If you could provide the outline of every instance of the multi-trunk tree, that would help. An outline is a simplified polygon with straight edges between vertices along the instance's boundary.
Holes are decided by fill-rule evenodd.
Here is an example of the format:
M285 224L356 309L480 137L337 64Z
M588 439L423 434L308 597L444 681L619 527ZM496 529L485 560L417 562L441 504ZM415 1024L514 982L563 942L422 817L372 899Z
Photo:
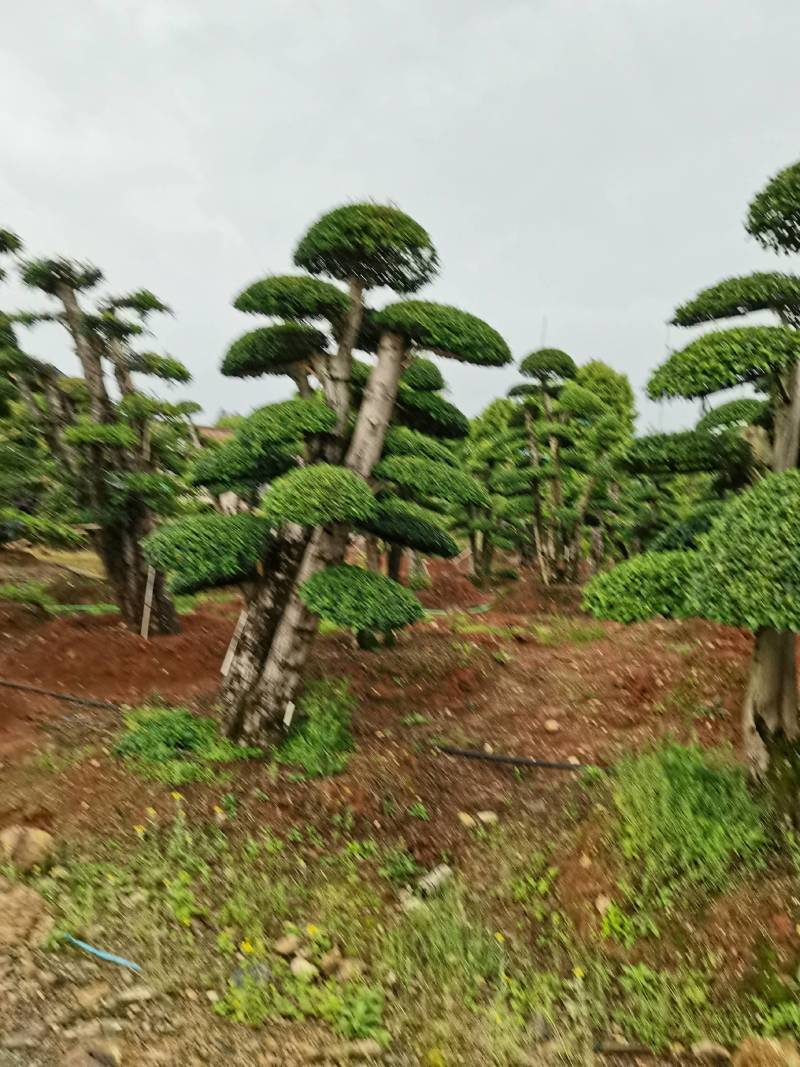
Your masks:
M435 392L403 387L401 376L424 351L491 367L507 363L511 356L503 339L483 321L455 308L417 300L400 300L375 311L364 302L369 291L386 287L400 295L412 294L436 275L437 256L427 231L397 208L355 203L332 211L317 221L300 241L293 260L305 275L268 277L249 286L234 303L239 310L273 319L234 341L223 362L223 373L240 376L287 373L297 385L299 398L257 411L240 425L233 440L215 453L216 473L223 476L227 459L236 466L237 480L255 488L271 482L259 513L231 516L238 534L224 516L209 516L201 533L202 518L164 529L151 542L151 558L174 566L180 582L186 580L188 544L202 562L196 570L219 571L226 557L231 578L237 573L248 581L247 606L222 695L227 729L233 738L262 741L292 711L306 658L321 615L360 631L391 631L415 618L421 609L413 595L388 577L344 563L352 529L376 531L375 517L384 501L384 521L396 521L401 498L397 490L432 493L461 472L438 459L405 453L383 454L395 410L401 410L407 426L428 434L451 407ZM375 355L359 404L353 405L353 351ZM431 517L405 507L402 518L408 532ZM391 490L393 515L387 515L384 485Z
M150 291L142 290L119 297L107 297L86 308L86 295L99 285L103 275L97 268L65 259L21 259L22 244L13 234L4 234L4 250L17 256L22 283L50 297L54 305L46 311L18 313L11 319L28 327L42 321L56 322L66 329L82 372L78 379L71 378L29 356L16 343L3 349L2 370L27 405L30 418L81 510L125 623L137 632L149 613L149 630L157 634L177 631L178 619L161 572L150 572L141 548L142 539L155 528L157 516L173 510L180 486L175 474L189 448L189 417L198 407L193 404L171 404L143 392L135 385L135 375L149 375L168 382L189 382L190 374L178 360L134 348L151 313L169 310Z
M719 449L730 461L730 450L748 446L750 467L760 465L772 472L724 506L692 560L690 589L685 598L679 585L686 584L687 567L673 552L661 558L663 573L659 574L658 556L641 557L602 577L587 595L587 605L597 613L621 618L632 609L621 607L625 597L616 595L631 578L640 582L646 612L648 581L656 581L662 590L673 578L678 587L671 595L678 609L753 630L754 650L743 712L743 731L747 755L755 774L791 772L796 789L798 781L795 747L800 732L795 651L800 602L796 521L800 426L800 278L778 273L762 273L724 280L678 308L673 319L680 326L694 326L767 311L773 312L777 324L735 326L704 334L673 355L652 375L648 391L653 398L701 398L745 384L762 396L725 403L704 416L690 443ZM800 167L799 163L778 174L754 200L750 209L746 228L766 246L781 251L800 251Z

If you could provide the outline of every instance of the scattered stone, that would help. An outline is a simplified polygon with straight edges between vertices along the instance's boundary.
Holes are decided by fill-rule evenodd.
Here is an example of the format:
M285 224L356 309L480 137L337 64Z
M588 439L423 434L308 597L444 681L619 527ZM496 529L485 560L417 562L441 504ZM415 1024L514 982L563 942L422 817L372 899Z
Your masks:
M0 856L4 861L12 864L20 871L25 873L38 866L43 866L54 850L54 839L52 835L38 828L18 825L13 825L0 831Z
M556 719L550 718L544 721L544 727L545 731L551 734L554 734L560 731L561 727L559 722Z
M492 826L498 824L499 820L499 817L496 812L488 810L476 812L476 819L482 824L486 826Z
M199 995L196 990L192 989L187 989L183 992L186 999L192 1002L198 1001Z
M581 761L576 755L571 755L567 757L566 763L567 762L572 765L576 766L580 765Z
M78 1024L76 1026L64 1031L64 1038L71 1041L78 1040L78 1041L100 1036L102 1031L101 1025L99 1019L94 1019Z
M467 829L473 829L476 825L476 819L469 813L462 811L458 813L458 819L462 826Z
M18 1051L37 1047L47 1035L46 1027L42 1024L36 1023L31 1026L11 1033L3 1039L0 1045L3 1049L11 1051Z
M220 998L218 993L212 989L208 989L205 994L208 1001L212 1004L214 1004L218 1002Z
M299 979L310 982L317 978L319 974L319 968L311 962L297 955L290 963L290 969L292 974Z
M319 967L323 975L328 976L332 975L339 967L342 962L342 955L341 950L337 947L335 947L323 955L319 963Z
M99 760L95 758L94 758L90 760L90 764L93 768L97 769L100 768L101 764Z
M92 983L88 985L74 990L74 996L82 1012L86 1014L92 1014L101 1004L110 992L110 988L106 982L101 981Z
M355 959L343 959L338 967L336 974L337 979L341 981L349 981L356 980L362 977L365 970L365 965L361 960Z
M402 910L408 913L417 912L421 910L425 910L427 906L424 901L417 896L406 889L401 889L399 895L400 906Z
M800 1054L794 1042L789 1040L782 1040L753 1037L747 1037L733 1057L733 1067L800 1067Z
M702 1040L691 1045L691 1052L694 1057L706 1063L721 1064L725 1064L729 1063L731 1056L728 1050L723 1046L717 1043L707 1040Z
M372 1039L362 1039L344 1043L325 1050L320 1050L314 1054L312 1062L322 1059L329 1059L335 1063L350 1062L371 1059L378 1059L383 1056L384 1050L378 1042Z
M585 853L580 856L579 860L579 864L581 868L585 869L589 869L592 865L592 859Z
M431 895L437 891L453 877L453 870L447 864L440 864L418 880L417 887L419 892L424 896Z
M602 917L611 905L612 901L609 897L603 894L599 894L595 900L595 908Z
M31 888L21 885L15 885L0 877L0 949L27 944L37 947L52 928L53 922L47 913L42 897Z
M301 944L301 940L299 936L294 934L289 934L280 938L273 943L273 950L279 955L286 957L295 956Z
M135 1007L154 998L157 995L153 989L143 984L136 984L125 990L123 990L114 996L108 1003L107 1008L112 1013L116 1010L123 1007Z
M491 755L494 751L493 746L487 742L485 742L482 747L482 750L487 754Z

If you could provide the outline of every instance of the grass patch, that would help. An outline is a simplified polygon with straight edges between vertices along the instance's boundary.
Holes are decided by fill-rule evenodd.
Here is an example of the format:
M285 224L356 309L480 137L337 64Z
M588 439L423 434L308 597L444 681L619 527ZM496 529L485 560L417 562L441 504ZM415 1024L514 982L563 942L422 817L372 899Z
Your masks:
M547 646L553 646L565 644L586 644L606 637L604 627L600 624L577 619L573 619L563 616L554 616L545 623L537 623L533 625L532 629L538 643Z
M300 766L306 777L323 777L340 773L346 768L354 745L350 728L355 701L344 679L318 681L311 685L299 703L299 716L290 734L278 750L277 757L280 762Z
M144 778L176 786L196 781L215 781L218 777L216 765L262 755L260 749L240 747L220 735L218 724L210 719L195 715L186 709L156 706L136 709L125 717L126 728L115 745L115 752L122 757Z

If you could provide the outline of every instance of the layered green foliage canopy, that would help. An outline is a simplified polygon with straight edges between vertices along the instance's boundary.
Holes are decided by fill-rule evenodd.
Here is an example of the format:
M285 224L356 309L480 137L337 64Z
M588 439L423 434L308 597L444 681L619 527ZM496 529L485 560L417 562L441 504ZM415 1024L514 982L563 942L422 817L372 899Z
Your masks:
M66 285L69 289L82 290L91 288L99 283L103 278L102 271L90 264L82 263L64 258L41 258L28 260L23 264L20 273L23 283L32 288L36 288L51 295L55 295L60 285Z
M375 511L375 500L369 487L362 477L347 468L330 464L321 463L293 470L274 481L263 501L263 512L270 521L277 525L288 521L308 526L319 526L340 522L363 522L371 518Z
M800 277L776 272L760 272L745 276L728 278L702 291L694 298L676 309L672 321L676 325L687 327L714 320L736 317L763 310L772 310L784 316L796 326L800 321Z
M456 457L450 445L444 441L440 441L426 434L402 425L395 425L389 427L385 436L383 452L383 456L402 455L423 456L439 462L452 464L456 463Z
M187 367L180 361L173 357L152 352L133 353L129 361L129 367L131 371L152 375L167 381L174 382L187 383L191 381L191 375Z
M768 402L754 398L742 397L724 403L706 412L697 422L695 430L700 433L707 433L755 424L763 420L769 409Z
M414 502L393 497L378 500L374 516L360 524L361 529L382 539L430 555L452 558L459 554L458 545L431 513Z
M253 377L265 374L284 374L292 365L306 362L314 353L326 351L326 338L321 332L304 324L291 322L256 329L241 336L230 346L221 366L222 373L227 376L244 377Z
M421 432L435 437L455 439L465 437L469 431L469 422L465 415L454 405L437 393L412 389L401 380L398 390L396 404L396 411L398 415L407 426Z
M306 436L328 432L333 429L336 419L335 413L319 397L306 398L296 398L262 407L241 421L237 427L237 436L247 447L259 450L268 449L277 444L300 441Z
M481 505L487 502L486 491L480 483L468 474L456 467L420 456L394 455L382 458L374 469L375 477L389 482L393 482L421 496L441 499L459 503Z
M564 351L553 348L543 348L530 353L521 360L519 367L520 373L527 377L533 377L544 383L575 378L578 370L574 360Z
M251 514L224 515L205 512L163 525L143 541L143 550L149 564L170 574L170 587L176 592L185 593L204 588L244 581L256 577L257 562L262 559L270 540L269 524L264 518Z
M266 277L245 288L234 301L234 307L242 312L267 315L300 322L321 319L336 322L345 316L348 305L348 296L334 285L312 277L280 275Z
M667 434L653 434L634 439L627 452L625 463L630 472L642 474L680 474L717 471L723 469L747 470L752 464L751 450L746 442L734 431L730 431L714 434L697 429Z
M762 191L757 194L750 205L746 222L746 230L765 247L778 252L800 252L800 161L785 168L770 180Z
M445 388L445 380L440 370L433 361L420 357L416 357L402 374L402 381L411 389L422 392L436 392Z
M401 335L413 346L441 355L484 366L504 366L512 359L508 346L500 334L482 320L455 307L423 301L410 300L390 304L375 316L378 325Z
M309 611L337 625L367 631L388 631L398 629L421 618L423 614L422 606L414 595L398 583L380 574L347 564L342 564L326 568L314 575L299 588L299 596Z
M416 221L395 207L370 203L358 203L343 206L328 212L312 225L297 247L294 257L295 264L313 274L324 274L342 281L357 280L366 288L385 286L400 294L414 292L433 278L438 270L438 259L429 235Z
M695 340L682 350L672 354L653 374L648 384L648 395L653 399L673 397L701 397L720 390L756 381L762 377L780 371L800 357L800 332L781 326L751 327L734 328L706 334Z
M674 551L645 553L619 564L610 571L598 574L584 587L583 608L594 616L626 623L644 620L657 616L676 617L686 613L687 588L696 565L697 553Z

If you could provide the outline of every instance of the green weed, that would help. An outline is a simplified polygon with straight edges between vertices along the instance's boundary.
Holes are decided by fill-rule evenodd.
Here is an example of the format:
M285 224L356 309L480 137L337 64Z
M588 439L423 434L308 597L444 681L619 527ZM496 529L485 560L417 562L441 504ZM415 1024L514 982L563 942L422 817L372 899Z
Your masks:
M602 639L605 635L604 627L598 623L587 622L554 615L547 623L534 624L532 628L537 641L542 645L551 646L566 644L583 644Z
M281 762L300 766L307 777L323 777L339 773L345 769L354 746L350 727L355 701L344 679L319 681L311 685L299 704L299 717L291 732L278 751L278 758Z

